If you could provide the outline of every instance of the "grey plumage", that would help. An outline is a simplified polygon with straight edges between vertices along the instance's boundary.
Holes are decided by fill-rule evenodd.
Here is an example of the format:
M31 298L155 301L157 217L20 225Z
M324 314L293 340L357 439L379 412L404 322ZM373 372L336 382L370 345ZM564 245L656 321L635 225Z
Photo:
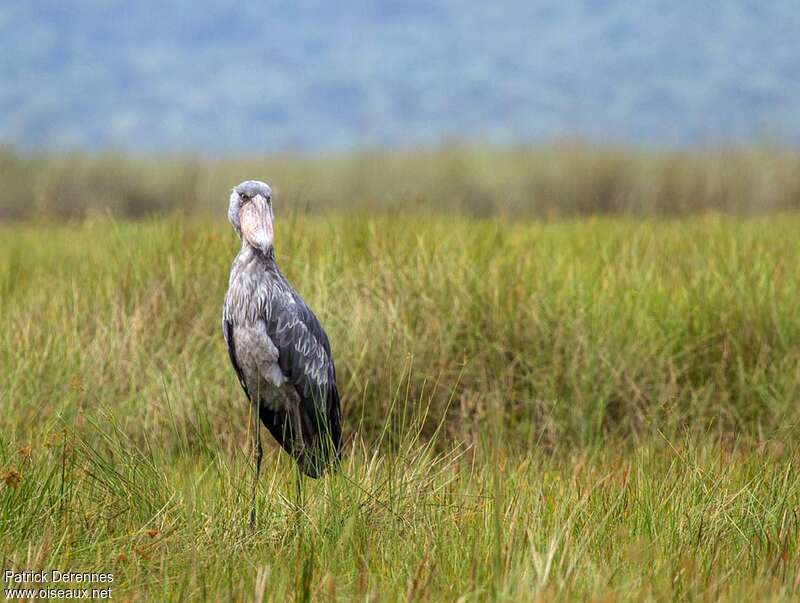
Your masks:
M257 479L261 456L258 423L259 418L285 450L295 458L303 472L312 477L318 477L339 459L341 442L340 405L334 364L328 337L316 317L278 269L272 244L272 220L271 189L265 183L247 180L232 190L228 214L229 219L242 240L242 246L233 263L223 310L223 333L234 369L252 407Z

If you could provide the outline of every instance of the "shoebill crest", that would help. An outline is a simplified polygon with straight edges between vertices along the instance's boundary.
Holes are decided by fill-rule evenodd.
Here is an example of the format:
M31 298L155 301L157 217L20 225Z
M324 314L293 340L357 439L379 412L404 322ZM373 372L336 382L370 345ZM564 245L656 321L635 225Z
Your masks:
M252 449L255 465L250 523L255 523L256 493L262 457L259 422L263 423L284 450L293 457L304 474L316 478L339 463L341 446L340 406L333 359L328 338L316 316L289 283L277 266L273 244L273 217L271 188L261 181L245 181L234 188L229 201L228 218L242 241L242 246L232 265L223 311L222 328L230 359L239 381L250 403Z

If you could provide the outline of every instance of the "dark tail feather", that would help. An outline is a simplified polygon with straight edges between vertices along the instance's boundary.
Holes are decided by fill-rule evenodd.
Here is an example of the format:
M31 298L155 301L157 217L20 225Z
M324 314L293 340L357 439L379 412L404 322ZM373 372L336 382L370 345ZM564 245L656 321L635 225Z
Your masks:
M305 415L303 423L303 438L307 446L299 459L295 452L293 444L293 436L285 413L272 411L264 403L260 407L260 417L262 422L285 451L294 458L305 475L312 478L319 478L328 470L338 470L341 458L341 432L340 413L338 401L338 393L335 393L335 403L327 417L319 417L318 421Z
M327 417L318 416L316 420L309 421L309 430L311 437L304 440L308 443L303 459L298 459L301 468L307 476L314 478L319 478L327 471L335 471L339 469L341 458L341 432L340 413L337 393L335 403L332 407Z

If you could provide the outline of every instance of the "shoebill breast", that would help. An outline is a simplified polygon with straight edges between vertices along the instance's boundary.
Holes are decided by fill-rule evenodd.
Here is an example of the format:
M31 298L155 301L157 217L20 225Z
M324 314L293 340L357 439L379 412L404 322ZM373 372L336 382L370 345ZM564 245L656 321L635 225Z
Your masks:
M341 446L340 407L334 363L328 338L318 319L286 279L277 266L273 244L273 219L271 189L266 183L247 180L234 188L230 197L228 217L243 243L232 265L223 312L223 332L231 362L247 397L258 410L262 422L285 450L294 457L303 471L311 477L318 477L330 466L338 463Z

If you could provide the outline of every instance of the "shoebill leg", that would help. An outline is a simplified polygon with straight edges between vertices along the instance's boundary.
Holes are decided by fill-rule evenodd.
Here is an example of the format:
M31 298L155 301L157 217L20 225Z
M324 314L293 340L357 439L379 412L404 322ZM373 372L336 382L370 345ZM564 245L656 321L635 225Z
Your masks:
M250 523L251 528L255 527L256 511L256 503L257 487L260 473L260 469L262 458L262 448L260 438L260 427L259 404L257 400L251 403L251 413L252 445L252 453L254 458L255 470L253 481L251 502Z

